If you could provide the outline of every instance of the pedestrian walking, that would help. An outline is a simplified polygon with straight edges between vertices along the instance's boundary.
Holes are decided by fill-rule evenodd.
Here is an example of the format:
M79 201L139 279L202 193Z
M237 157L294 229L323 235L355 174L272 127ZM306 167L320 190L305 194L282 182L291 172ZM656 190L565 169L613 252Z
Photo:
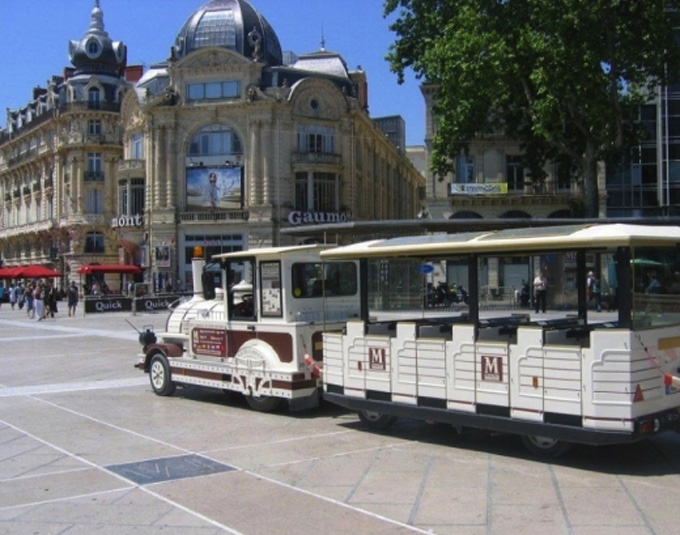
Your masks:
M78 289L75 281L72 281L68 289L67 293L68 313L69 317L75 316L76 312L76 308L78 303Z

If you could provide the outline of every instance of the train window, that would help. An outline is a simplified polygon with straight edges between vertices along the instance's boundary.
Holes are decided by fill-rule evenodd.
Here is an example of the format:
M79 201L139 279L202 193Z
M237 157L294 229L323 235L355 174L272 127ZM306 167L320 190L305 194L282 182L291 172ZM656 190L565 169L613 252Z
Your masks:
M301 298L351 296L357 294L357 268L354 262L338 262L322 263L308 262L306 263L294 263L291 270L293 294L294 298Z

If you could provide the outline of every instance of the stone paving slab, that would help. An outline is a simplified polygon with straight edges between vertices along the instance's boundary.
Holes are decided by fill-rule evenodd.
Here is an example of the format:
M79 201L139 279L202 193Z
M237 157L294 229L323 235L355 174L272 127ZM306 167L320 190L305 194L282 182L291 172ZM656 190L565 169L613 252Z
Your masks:
M242 398L187 387L168 399L153 395L147 377L133 367L139 347L136 333L127 322L163 329L165 315L134 316L120 313L30 322L23 314L0 308L0 533L28 535L184 535L397 534L427 533L444 535L675 535L680 525L680 436L666 435L635 444L598 448L578 447L563 458L549 463L530 457L516 437L472 432L459 435L450 428L401 419L388 433L367 433L354 415L328 405L307 414L263 414L250 411ZM132 479L113 468L125 464L163 471L162 459L205 459L209 466L226 465L233 471L204 473L181 468L184 477ZM177 466L167 465L171 477Z

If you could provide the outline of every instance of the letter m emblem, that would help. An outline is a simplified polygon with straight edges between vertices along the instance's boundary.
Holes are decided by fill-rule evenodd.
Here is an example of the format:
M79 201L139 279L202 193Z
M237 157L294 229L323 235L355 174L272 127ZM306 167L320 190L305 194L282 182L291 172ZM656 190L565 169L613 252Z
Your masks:
M369 369L374 370L386 370L386 348L374 347L368 347L368 359Z
M503 382L503 359L499 356L489 356L481 355L481 375L483 381Z

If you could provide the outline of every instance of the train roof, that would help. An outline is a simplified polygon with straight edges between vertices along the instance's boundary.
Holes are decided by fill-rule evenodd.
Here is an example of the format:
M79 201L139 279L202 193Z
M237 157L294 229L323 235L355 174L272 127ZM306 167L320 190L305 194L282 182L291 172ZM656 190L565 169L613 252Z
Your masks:
M285 246L273 247L257 248L214 255L211 258L215 260L220 260L244 258L280 258L289 254L312 253L322 251L332 247L334 245L320 244L309 244L305 245Z
M491 231L466 232L454 234L444 234L422 235L373 240L327 250L321 253L323 259L348 259L403 256L456 255L479 253L510 253L573 250L579 248L594 248L628 246L672 246L680 243L680 226L652 226L628 224L587 224L550 227L541 227L515 228Z

